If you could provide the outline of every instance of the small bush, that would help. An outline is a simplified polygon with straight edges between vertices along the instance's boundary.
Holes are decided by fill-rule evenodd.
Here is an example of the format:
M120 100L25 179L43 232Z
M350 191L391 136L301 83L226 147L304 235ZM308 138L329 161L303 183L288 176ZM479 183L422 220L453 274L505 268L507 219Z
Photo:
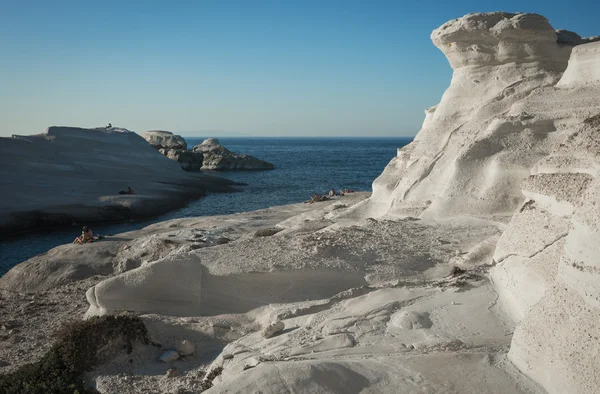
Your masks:
M205 377L201 385L201 392L205 391L213 387L213 380L217 377L223 372L223 368L221 367L216 367Z
M82 374L90 370L100 362L103 354L114 353L116 346L127 348L128 354L132 351L134 341L140 341L148 345L149 339L147 330L140 318L125 316L103 316L75 322L64 325L57 335L57 341L43 357L40 361L23 366L13 373L0 376L0 394L83 394L92 392L85 388L82 379Z
M591 117L584 120L584 124L591 125L589 126L595 127L599 127L600 125L600 114L598 114L596 115Z
M266 237L271 236L278 233L278 232L282 231L282 229L276 228L264 228L256 231L254 235L256 237Z

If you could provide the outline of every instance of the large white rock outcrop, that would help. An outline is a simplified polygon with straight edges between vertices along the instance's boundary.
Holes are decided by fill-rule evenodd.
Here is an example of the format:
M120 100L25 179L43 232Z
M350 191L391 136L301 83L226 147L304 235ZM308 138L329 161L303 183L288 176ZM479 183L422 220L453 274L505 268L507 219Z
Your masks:
M533 213L530 222L546 225L545 229L552 235L535 256L520 256L519 265L499 264L492 273L501 299L509 311L519 311L513 315L519 323L515 332L508 358L551 393L596 393L600 385L600 343L597 336L600 331L600 99L600 75L594 71L600 63L600 41L575 47L567 69L556 87L543 89L538 94L527 99L522 105L531 108L542 116L552 117L560 139L553 145L550 155L539 161L531 170L531 175L522 185L523 194L528 198L526 203ZM508 243L495 253L514 253L514 248ZM520 235L529 231L518 223L514 229ZM523 297L533 288L538 288L533 297ZM547 225L551 222L560 223L560 229ZM512 237L506 231L502 238ZM518 219L516 214L510 225Z
M508 358L550 393L596 393L600 385L600 342L596 339L600 328L600 179L600 44L567 32L556 33L542 16L531 14L473 14L448 22L432 33L432 40L445 54L454 70L451 84L438 105L427 110L424 124L413 143L402 149L373 184L373 197L353 209L351 216L419 215L423 218L437 219L456 216L472 216L508 222L494 252L492 278L501 305L517 324Z
M373 185L373 197L355 211L355 215L368 216L418 214L427 217L510 215L523 200L520 190L521 180L529 174L529 168L548 153L550 144L555 137L552 121L542 122L531 117L527 110L509 112L513 105L542 87L555 85L566 68L572 45L557 43L556 33L544 17L534 14L513 14L496 12L487 14L475 13L450 21L433 31L431 37L434 43L447 57L454 71L451 83L438 105L427 110L423 126L412 143L401 149Z
M213 177L187 173L176 163L161 155L136 133L104 128L92 129L52 126L43 134L0 138L0 233L36 228L46 225L71 225L72 222L114 220L157 214L184 204L189 198L201 196L207 189L222 190L231 182ZM136 191L136 195L119 195L118 192L130 186Z
M597 393L600 384L600 80L596 69L600 58L600 45L567 32L557 32L540 15L499 13L470 14L447 23L432 33L432 41L446 54L455 73L439 104L427 110L423 127L413 143L401 149L374 184L372 198L338 214L314 216L300 216L278 224L284 230L269 239L242 239L219 247L172 255L99 283L88 291L89 316L125 310L176 315L217 315L241 312L261 325L281 320L288 329L273 338L262 338L259 332L245 335L226 347L210 368L222 371L212 392L299 391L307 387L316 392L343 392L350 385L358 390L456 392L539 392L539 388L510 369L516 367L549 393ZM449 252L466 267L477 264L478 257L491 265L491 284L482 277L478 284L453 293L443 286L457 278L438 276L448 266ZM385 216L419 216L425 220L406 219L390 222ZM344 227L342 219L353 218L369 219Z

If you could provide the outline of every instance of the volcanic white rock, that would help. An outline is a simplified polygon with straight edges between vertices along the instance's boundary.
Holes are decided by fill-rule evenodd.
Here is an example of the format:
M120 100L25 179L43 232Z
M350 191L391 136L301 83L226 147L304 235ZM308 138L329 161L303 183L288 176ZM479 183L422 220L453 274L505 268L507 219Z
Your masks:
M230 151L220 144L216 138L210 138L195 146L192 151L202 153L204 157L202 169L205 170L264 170L273 169L274 165L265 161L258 159L253 156L235 153Z
M168 131L154 130L152 131L148 131L143 134L144 139L145 139L156 149L187 149L187 143L183 137L176 135Z
M43 134L0 138L0 233L16 232L46 225L69 225L88 221L119 220L155 215L184 204L191 198L198 197L208 190L225 190L229 181L213 177L186 173L177 164L161 155L136 133L103 128L90 129L52 126ZM136 195L120 195L119 191L126 190L129 185L135 191Z
M349 389L357 392L546 393L596 393L600 383L600 340L600 179L600 82L594 68L600 56L600 45L567 32L556 33L545 18L538 15L500 13L472 14L446 23L432 33L433 42L446 54L455 74L439 105L427 109L423 127L413 142L401 150L375 182L373 194L367 201L355 196L341 197L344 207L333 201L300 211L303 204L213 219L202 224L203 218L158 224L154 230L175 224L214 227L232 241L207 248L182 247L101 282L88 290L88 317L127 310L141 314L153 339L168 344L183 337L200 344L196 359L211 358L204 382L214 385L206 393L289 392L347 393ZM129 364L127 358L99 368L93 375L100 392L126 391L130 386L114 376ZM266 339L259 328L280 321L287 330ZM155 349L143 349L153 357L139 358L145 374L157 367ZM282 229L269 237L254 237L257 227ZM155 390L156 381L145 377L137 387ZM175 391L172 378L159 391ZM279 223L272 220L274 212L282 213Z

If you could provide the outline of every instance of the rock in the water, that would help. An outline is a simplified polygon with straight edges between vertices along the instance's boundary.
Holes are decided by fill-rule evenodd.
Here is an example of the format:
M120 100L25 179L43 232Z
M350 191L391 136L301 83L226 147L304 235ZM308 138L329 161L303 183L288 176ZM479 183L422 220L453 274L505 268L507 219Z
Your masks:
M222 148L223 148L218 139L216 138L209 138L205 140L200 144L193 147L195 148L192 149L202 152L209 152L214 150L218 150Z
M144 133L143 138L147 140L155 149L187 149L187 143L183 137L176 135L171 132L167 131L154 130L152 131L148 131Z
M184 357L187 356L193 355L195 354L196 348L195 344L190 341L186 340L182 340L177 346L177 350L180 355Z
M145 139L133 132L116 132L106 129L89 129L53 126L48 128L46 133L13 138L0 138L0 177L3 185L0 197L0 233L5 234L46 227L70 226L74 223L127 220L146 216L155 216L175 207L181 206L185 200L202 196L207 189L225 183L212 177L203 177L186 173L179 165L159 154ZM129 185L135 191L135 195L121 194Z
M183 137L164 131L149 131L144 134L144 138L156 149L162 154L167 157L178 162L183 169L187 171L212 170L265 170L274 168L273 164L258 159L249 155L238 154L230 151L223 147L216 138L211 138L207 139L202 143L196 146L191 150L187 150L187 143Z
M178 352L174 350L169 350L164 353L160 356L159 360L166 363L172 362L177 360L180 356Z
M271 324L264 329L263 332L263 337L266 338L270 338L284 330L285 326L283 322L279 321L278 322Z
M192 151L181 149L172 149L168 150L165 150L165 156L169 158L178 162L184 170L189 171L198 171L202 168L203 164L204 156L201 152ZM162 154L163 150L160 150Z
M192 151L202 153L204 156L202 170L264 170L273 169L274 165L268 162L258 159L254 156L235 153L230 151L220 144L216 138L210 138L195 146Z

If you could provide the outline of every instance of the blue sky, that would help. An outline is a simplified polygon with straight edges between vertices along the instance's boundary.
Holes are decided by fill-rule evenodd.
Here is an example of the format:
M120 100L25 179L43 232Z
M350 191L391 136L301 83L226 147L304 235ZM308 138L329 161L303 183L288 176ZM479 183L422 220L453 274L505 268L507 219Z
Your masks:
M458 1L285 1L108 1L54 1L0 0L0 135L40 133L49 125L100 126L108 123L140 132L151 129L171 130L189 136L221 131L258 136L412 136L420 129L424 109L437 103L450 81L451 70L444 56L429 41L431 31L446 21L476 11L536 12L546 16L554 27L573 30L583 36L599 35L600 2L594 1Z

